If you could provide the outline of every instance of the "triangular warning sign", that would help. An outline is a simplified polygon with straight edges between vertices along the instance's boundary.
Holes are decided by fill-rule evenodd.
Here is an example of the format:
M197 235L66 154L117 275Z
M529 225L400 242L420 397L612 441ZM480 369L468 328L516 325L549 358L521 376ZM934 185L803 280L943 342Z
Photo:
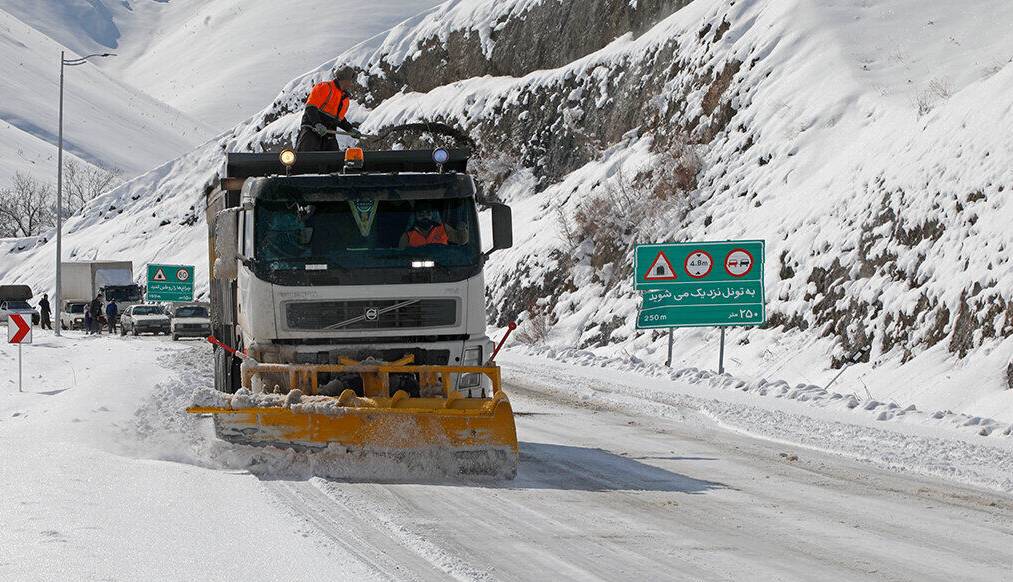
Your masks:
M158 268L153 278L154 281L165 281L167 280L166 276L161 268Z
M648 281L672 281L677 279L677 275L670 262L663 252L660 252L653 262L643 278Z

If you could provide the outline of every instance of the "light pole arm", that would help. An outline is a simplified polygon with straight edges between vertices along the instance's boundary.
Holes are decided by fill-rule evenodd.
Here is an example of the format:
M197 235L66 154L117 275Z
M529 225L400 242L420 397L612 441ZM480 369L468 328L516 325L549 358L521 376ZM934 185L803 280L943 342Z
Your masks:
M63 164L63 128L64 106L64 69L68 66L78 66L86 63L89 58L96 57L108 57L117 56L113 53L97 53L74 59L66 59L65 51L61 51L61 58L59 100L58 161L57 187L56 250L55 305L52 310L56 320L55 335L62 336L62 322L60 314L62 313L62 235L63 194L62 182Z

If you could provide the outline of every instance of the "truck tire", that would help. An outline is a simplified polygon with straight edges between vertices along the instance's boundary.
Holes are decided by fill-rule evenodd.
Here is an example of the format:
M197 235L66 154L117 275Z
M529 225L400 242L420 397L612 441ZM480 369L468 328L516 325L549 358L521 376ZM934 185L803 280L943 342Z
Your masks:
M176 334L172 334L172 341L179 341L179 336Z
M215 346L214 351L214 368L215 388L220 392L232 394L238 391L241 386L241 363L239 359L234 357L219 347Z

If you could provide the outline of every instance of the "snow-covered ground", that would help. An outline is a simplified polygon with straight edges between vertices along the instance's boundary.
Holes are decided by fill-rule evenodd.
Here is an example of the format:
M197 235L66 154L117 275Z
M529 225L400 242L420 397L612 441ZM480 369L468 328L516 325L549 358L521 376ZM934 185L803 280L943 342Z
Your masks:
M172 343L160 338L85 337L73 332L61 340L37 330L35 344L24 347L26 393L17 393L15 348L0 346L0 475L5 484L0 501L0 578L23 580L110 580L215 578L225 580L319 579L404 580L525 580L551 573L562 579L595 579L906 580L1003 579L1013 565L1012 439L980 438L946 426L877 422L858 415L828 417L808 403L624 371L564 363L514 350L504 356L505 376L517 414L522 461L516 481L450 480L380 483L321 479L298 455L270 450L249 451L214 440L206 419L190 418L182 411L194 389L211 383L209 349L198 342Z

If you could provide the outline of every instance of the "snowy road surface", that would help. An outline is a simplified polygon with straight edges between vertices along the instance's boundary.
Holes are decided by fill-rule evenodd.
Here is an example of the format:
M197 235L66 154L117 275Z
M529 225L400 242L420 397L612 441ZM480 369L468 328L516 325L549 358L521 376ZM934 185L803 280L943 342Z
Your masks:
M541 380L532 360L510 361L506 375L516 412L522 455L518 478L513 482L347 483L313 477L259 476L227 468L232 451L208 438L205 420L192 421L178 412L188 386L208 380L205 348L141 338L38 338L26 351L29 394L17 394L14 384L0 381L0 480L0 579L202 579L239 580L357 579L440 580L620 579L735 580L1005 580L1013 573L1013 498L1006 494L879 468L867 462L750 437L724 428L692 407L670 406L663 416L618 401L567 393L559 364ZM11 378L13 350L0 351L0 378Z

